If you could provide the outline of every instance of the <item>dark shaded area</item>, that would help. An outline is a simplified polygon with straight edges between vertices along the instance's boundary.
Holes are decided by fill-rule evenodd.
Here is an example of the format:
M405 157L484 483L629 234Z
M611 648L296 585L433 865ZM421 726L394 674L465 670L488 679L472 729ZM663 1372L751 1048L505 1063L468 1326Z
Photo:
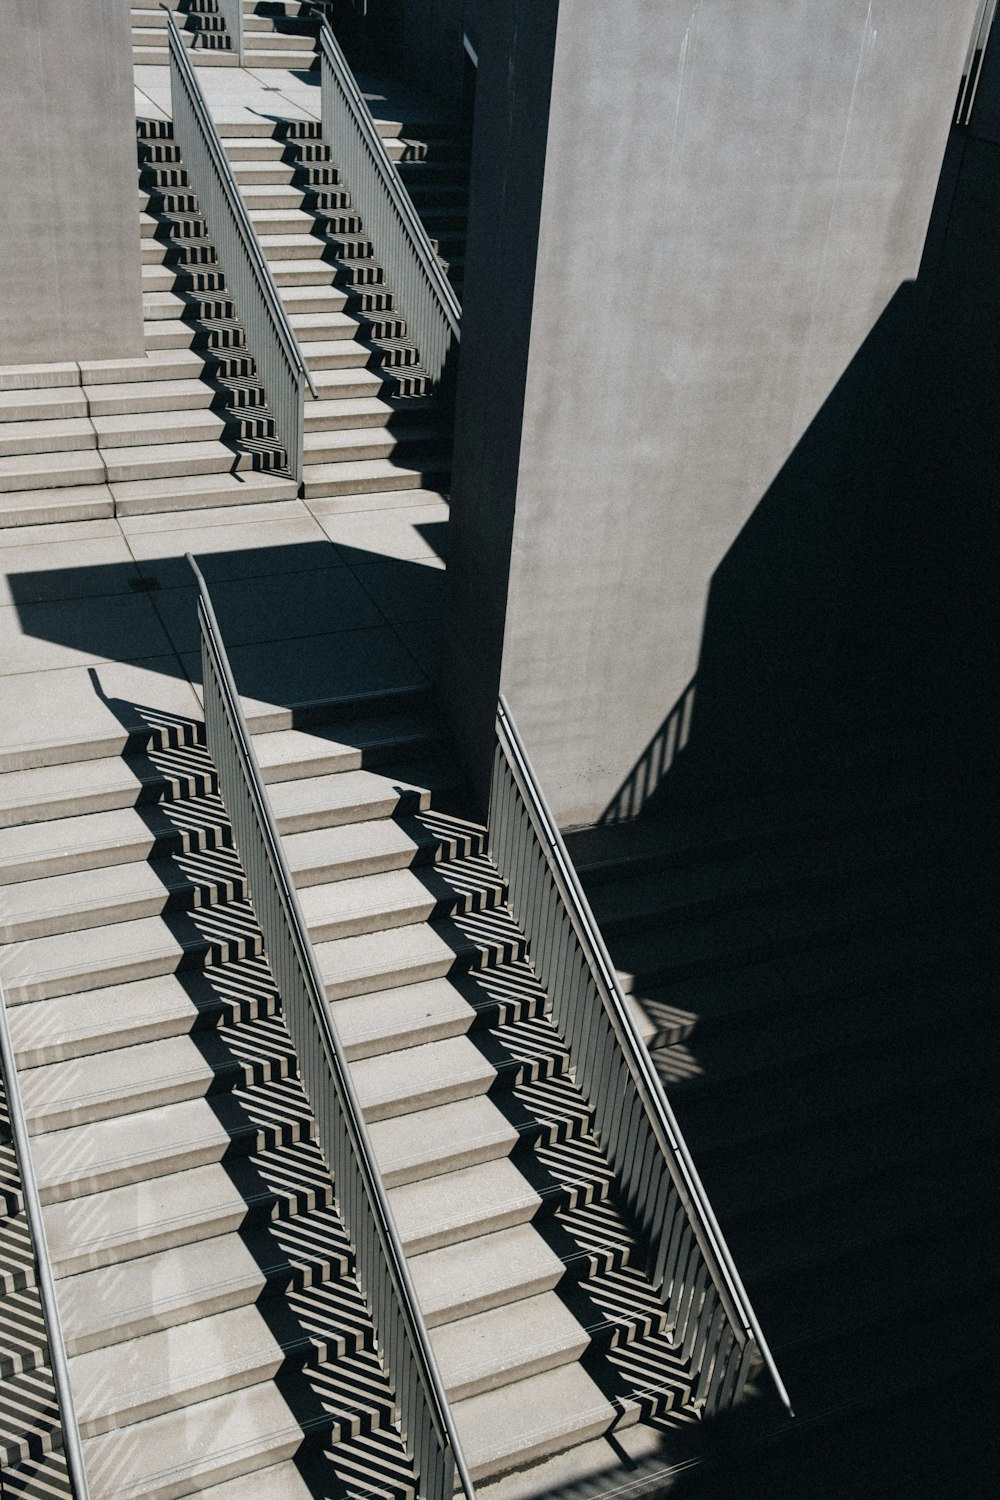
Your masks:
M761 1374L747 1407L693 1435L703 1465L669 1487L672 1498L986 1495L996 1491L1000 1337L996 1251L1000 1214L1000 1035L996 1023L1000 807L996 787L1000 634L996 478L1000 449L995 410L1000 360L1000 148L966 133L951 139L919 279L901 288L712 578L697 676L597 828L568 838L614 958L652 1025L654 1057L799 1415L789 1426Z

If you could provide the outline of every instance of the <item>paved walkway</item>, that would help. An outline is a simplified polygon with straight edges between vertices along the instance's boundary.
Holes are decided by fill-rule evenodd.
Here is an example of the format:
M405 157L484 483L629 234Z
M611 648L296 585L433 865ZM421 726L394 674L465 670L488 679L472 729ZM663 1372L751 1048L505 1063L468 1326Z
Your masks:
M0 530L0 771L36 763L43 746L97 746L117 720L109 698L188 718L200 716L200 669L194 590L185 552L196 555L208 581L251 722L266 723L300 703L426 683L435 670L442 598L448 506L433 492L415 490L391 494L293 502Z

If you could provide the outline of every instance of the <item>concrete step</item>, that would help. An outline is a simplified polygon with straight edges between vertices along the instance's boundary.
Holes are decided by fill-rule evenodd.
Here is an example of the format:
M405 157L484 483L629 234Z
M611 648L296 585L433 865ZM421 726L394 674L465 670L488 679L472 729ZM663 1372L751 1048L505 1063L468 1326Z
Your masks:
M262 503L297 499L298 488L294 481L284 475L242 467L238 473L232 472L237 455L225 448L231 463L213 472L198 470L161 477L119 481L112 486L116 515L123 516L201 508ZM201 446L183 444L182 448ZM217 449L224 445L211 445Z
M542 1198L512 1161L502 1157L446 1174L390 1188L389 1197L407 1255L412 1257L450 1245L456 1245L515 1226L529 1223L542 1208Z
M114 497L109 487L102 483L8 491L0 496L0 528L35 525L43 526L65 522L106 519L115 515Z
M218 440L200 438L193 441L168 442L130 446L102 447L99 456L109 484L129 484L151 480L163 482L176 478L214 474L231 475L251 467L251 455L240 452Z
M92 419L102 452L130 448L209 442L221 438L226 429L226 421L220 414L206 407L186 409L182 412L149 410L140 413L96 416Z
M335 311L321 312L292 312L289 319L308 359L308 347L311 343L354 339L364 331L365 325L357 318L346 313Z
M253 57L252 66L256 68L291 70L308 70L319 66L318 54L313 50L298 49L281 51L255 48L251 42L251 38L247 37L247 42L252 44L247 47L248 56Z
M456 1402L553 1369L574 1364L585 1352L591 1343L587 1332L554 1292L544 1292L510 1305L479 1312L434 1328L432 1344L450 1400Z
M11 459L23 455L38 454L42 455L97 447L97 439L92 422L85 416L64 418L40 419L23 421L9 420L0 423L0 459Z
M88 404L86 396L78 384L22 390L0 390L0 423L32 423L40 420L44 422L85 418L88 414Z
M525 1223L411 1257L410 1268L423 1315L430 1328L554 1290L567 1271L563 1260L530 1223Z
M343 429L358 431L367 428L383 428L391 424L403 429L412 421L431 416L435 411L434 398L405 398L396 400L373 396L355 396L351 394L352 387L347 386L343 395L336 399L320 399L307 404L305 411L306 444L313 434L328 433ZM313 457L313 451L307 447L307 452Z
M69 1354L78 1354L114 1347L156 1331L209 1317L236 1307L261 1304L286 1293L352 1275L354 1252L334 1210L323 1209L282 1221L245 1227L240 1234L224 1234L61 1279L59 1290L60 1310Z
M578 1363L534 1375L499 1390L475 1395L455 1403L454 1416L474 1482L581 1444L609 1430L617 1416L616 1409Z
M319 314L336 314L342 312L348 300L346 292L331 285L287 285L282 293L282 302L292 318L302 313Z
M48 1204L45 1213L46 1232L56 1277L63 1278L106 1267L119 1266L240 1231L250 1226L290 1224L296 1215L331 1209L333 1198L329 1174L316 1147L310 1142L293 1142L251 1157L151 1176L102 1192L99 1199L85 1193Z
M525 940L507 913L503 911L443 920L424 926L408 926L377 933L337 939L315 945L318 961L331 1000L490 966L524 958Z
M268 260L274 282L280 287L289 287L297 285L313 286L323 288L331 285L334 268L332 264L318 256L300 256L293 258L284 251L277 251L278 258L272 258L269 253Z
M275 1015L279 999L263 957L215 966L204 973L164 974L150 979L106 987L10 1008L9 1024L19 1068L27 1075L35 1068L174 1037L196 1036L212 1042L214 1029Z
M197 1403L273 1380L284 1362L281 1346L255 1308L242 1306L138 1337L116 1347L70 1356L70 1376L74 1386L81 1437L90 1438L162 1415L191 1408Z
M24 1087L25 1111L32 1134L55 1131L221 1093L232 1087L247 1087L293 1076L298 1065L283 1022L269 1016L260 1020L198 1036L182 1035L108 1050L96 1058L76 1058L26 1070Z
M170 854L218 848L231 842L226 814L220 799L214 795L185 801L181 806L171 802L139 808L131 807L17 826L7 830L0 853L0 887L109 866L128 864Z
M310 1140L311 1115L298 1080L286 1079L220 1093L211 1104L201 1097L145 1110L139 1131L135 1117L125 1114L35 1135L32 1147L42 1202L48 1206L208 1166L273 1150L282 1143Z
M141 414L149 414L155 418L165 420L169 413L201 411L220 403L220 392L218 387L202 378L182 378L173 380L154 380L142 382L113 383L85 388L84 392L93 420L130 416L137 417Z
M425 450L437 455L446 448L447 437L441 429L422 425L413 421L401 422L398 413L395 424L391 431L387 425L366 425L356 428L338 426L324 431L306 430L304 437L304 459L307 482L314 482L313 477L318 469L326 469L342 462L354 465L377 460L407 461L411 464L419 463Z
M73 487L103 485L108 478L102 455L98 454L95 441L92 445L75 449L52 452L31 452L0 458L0 494L20 494L34 490L49 490L69 486ZM12 509L20 508L18 502L13 502ZM19 524L9 519L8 524Z
M440 454L430 454L421 466L397 463L385 458L310 465L304 469L304 496L309 499L331 496L364 494L382 491L398 491L410 488L431 488L444 480L449 469L448 459Z
M509 1157L521 1140L518 1129L482 1091L495 1083L497 1076L470 1052L467 1056L450 1059L456 1065L449 1085L442 1072L440 1083L458 1094L462 1087L471 1091L468 1096L424 1109L414 1108L408 1113L371 1121L370 1131L381 1174L386 1186L393 1188ZM360 1074L367 1088L372 1081Z
M359 337L339 337L329 340L309 341L306 353L309 366L314 375L324 371L338 371L349 368L363 368L380 369L383 362L378 350Z
M181 1410L156 1417L137 1426L85 1440L84 1459L95 1500L114 1495L117 1500L170 1500L292 1458L303 1442L302 1429L272 1381L264 1381L245 1390L222 1395Z
M169 66L170 60L169 49L165 46L158 46L147 41L138 42L133 39L133 66ZM188 46L191 61L199 66L238 66L238 54L221 49ZM153 37L159 34L151 30L146 35ZM194 34L181 32L183 37Z
M126 385L138 382L159 382L169 380L199 380L204 373L205 361L203 356L188 349L147 351L143 356L134 359L90 361L81 362L79 368L83 386L89 392L89 387Z
M442 917L494 910L503 900L505 887L493 866L481 856L415 870L403 868L321 883L312 883L299 893L302 907L314 943L365 933L374 933L405 925L422 924Z
M331 775L303 775L300 762L292 775L285 775L289 762L273 763L264 778L271 782L270 799L279 827L284 834L309 833L325 828L428 810L432 792L441 793L460 785L456 768L446 760L432 757L425 760L389 765L378 771L366 769L339 772ZM254 743L267 750L269 736L261 736ZM275 748L280 755L288 748L287 744ZM320 740L315 747L322 754L325 748Z
M542 1013L545 995L528 967L505 966L503 986L491 987L488 976L470 976L456 980L449 978L435 979L335 1001L332 1008L344 1046L351 1060L374 1057L398 1047L407 1047L444 1037L463 1035L473 1027L498 1025L505 1020L518 1020Z
M78 1414L83 1435L90 1437L258 1383L297 1368L347 1362L373 1345L370 1317L356 1284L347 1280L290 1290L284 1302L263 1310L245 1304L146 1334L127 1343L76 1355L71 1358L71 1377L81 1393Z
M231 902L222 907L171 913L168 920L161 915L62 932L0 950L0 973L9 1005L75 993L162 975L186 968L256 956L262 951L261 937L249 905L244 902Z

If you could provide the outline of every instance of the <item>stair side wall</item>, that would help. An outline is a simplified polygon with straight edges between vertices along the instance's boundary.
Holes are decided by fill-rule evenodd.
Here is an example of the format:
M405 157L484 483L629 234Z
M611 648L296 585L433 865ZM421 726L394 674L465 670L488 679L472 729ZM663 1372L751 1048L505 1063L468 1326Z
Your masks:
M0 9L0 179L5 189L0 221L0 358L6 363L137 357L143 353L138 211L135 184L135 115L129 7L123 0L5 0Z

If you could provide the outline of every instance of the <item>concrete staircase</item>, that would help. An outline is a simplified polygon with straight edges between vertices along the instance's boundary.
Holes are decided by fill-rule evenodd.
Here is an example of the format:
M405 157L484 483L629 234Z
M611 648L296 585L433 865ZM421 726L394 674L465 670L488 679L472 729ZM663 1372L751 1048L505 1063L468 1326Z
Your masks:
M238 64L238 55L231 50L231 41L226 31L223 17L219 14L217 0L167 0L170 9L174 11L182 39L191 53L192 60L201 65L232 66ZM150 0L131 0L133 65L168 65L167 20L161 7Z
M653 1055L805 1428L788 1438L800 1465L791 1478L767 1467L769 1494L843 1495L843 1474L827 1489L827 1465L864 1422L867 1457L851 1493L886 1493L889 1475L904 1493L925 1493L927 1445L918 1439L919 1410L948 1408L954 1391L992 1390L1000 1337L995 1318L1000 1122L996 1093L1000 1046L995 1020L996 902L995 798L988 769L965 765L965 783L906 754L920 742L871 726L812 747L809 781L737 800L669 801L660 813L626 824L578 832L568 842L626 988L640 1007Z
M244 65L249 68L307 70L317 66L316 45L319 7L311 0L242 0L244 15ZM170 8L175 11L181 34L195 64L237 66L240 60L216 0L169 0ZM133 57L135 65L167 65L169 61L166 32L167 22L162 10L148 0L131 0Z
M313 1126L198 723L120 703L121 733L23 755L0 774L4 943L0 956L95 1500L208 1493L222 1500L340 1495L360 1475L373 1495L409 1496L413 1487L327 1171L313 1139ZM501 1485L503 1496L538 1493L539 1474L571 1449L578 1473L620 1473L621 1453L655 1454L664 1414L688 1420L689 1387L574 1083L479 828L459 815L452 758L421 694L330 704L328 723L310 732L278 727L255 738L317 952L474 1475L485 1482L530 1463L543 1465Z
M291 121L263 122L254 127L220 124L219 132L320 398L306 403L304 498L344 496L447 486L451 435L427 392L426 378L371 247L315 123Z
M0 368L0 526L29 525L295 498L297 487L283 470L286 455L274 438L273 422L194 195L190 191L169 126L157 121L138 122L140 220L145 354L139 358Z

